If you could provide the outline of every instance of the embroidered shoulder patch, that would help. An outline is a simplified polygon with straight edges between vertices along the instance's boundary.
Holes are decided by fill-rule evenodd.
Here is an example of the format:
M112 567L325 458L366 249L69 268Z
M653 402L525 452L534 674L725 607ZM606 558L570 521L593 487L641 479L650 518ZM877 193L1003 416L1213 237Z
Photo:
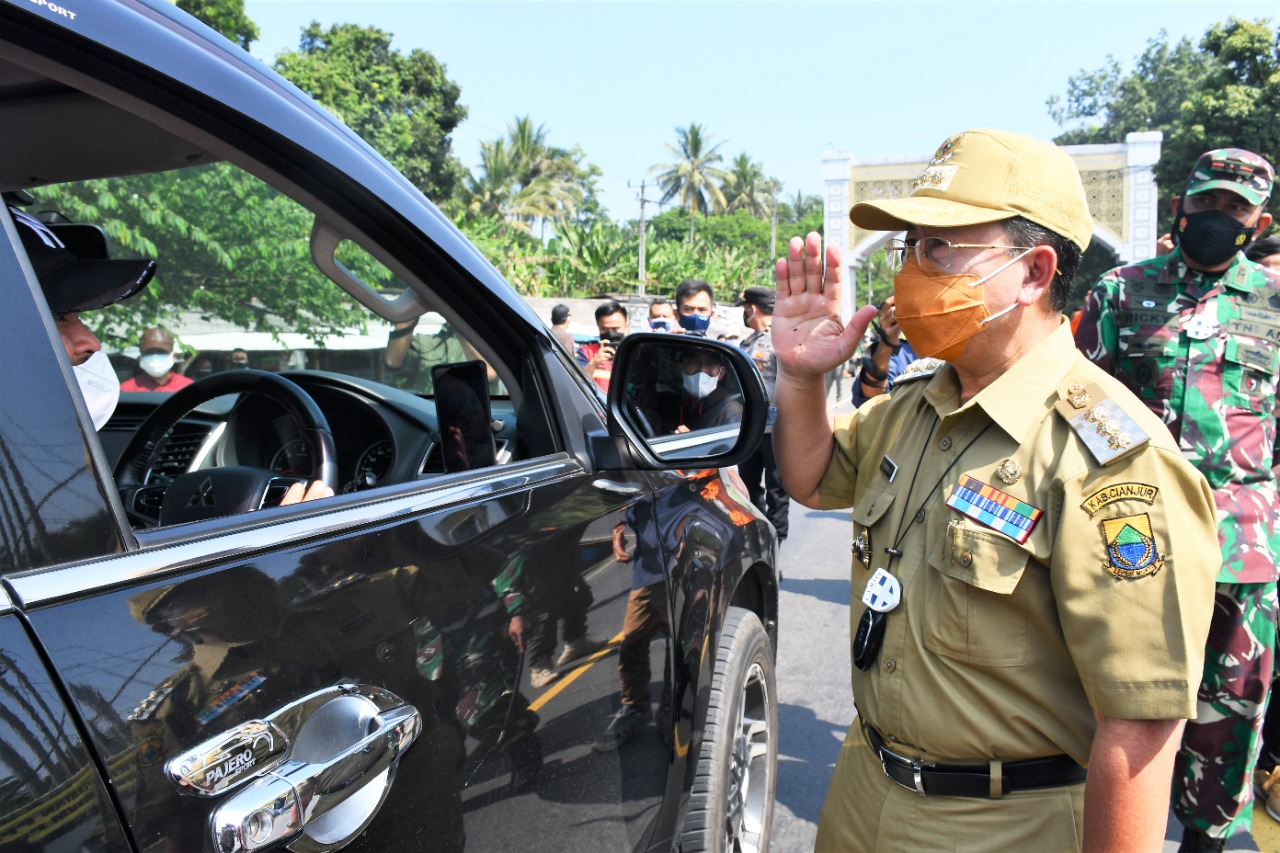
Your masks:
M1103 488L1086 497L1081 506L1090 516L1114 502L1125 500L1137 500L1149 505L1153 504L1159 492L1158 488L1152 485L1134 482L1112 484Z
M894 380L895 387L907 381L911 381L932 375L938 369L946 363L942 360L935 358L919 358L906 366L903 370Z
M1103 520L1101 526L1109 560L1102 566L1111 574L1119 578L1132 579L1154 574L1163 566L1164 557L1157 552L1149 515L1143 514Z

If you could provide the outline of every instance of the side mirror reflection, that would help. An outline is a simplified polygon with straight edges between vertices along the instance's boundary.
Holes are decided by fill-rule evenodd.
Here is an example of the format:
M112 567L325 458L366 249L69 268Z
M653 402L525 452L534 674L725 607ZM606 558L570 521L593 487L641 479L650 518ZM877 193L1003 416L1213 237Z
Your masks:
M752 449L758 444L765 413L761 381L753 364L736 349L726 344L693 337L644 334L626 337L620 350L610 389L611 410L634 441L641 442L657 461L692 467L695 459L704 464L735 464L745 445ZM730 454L734 461L721 461Z

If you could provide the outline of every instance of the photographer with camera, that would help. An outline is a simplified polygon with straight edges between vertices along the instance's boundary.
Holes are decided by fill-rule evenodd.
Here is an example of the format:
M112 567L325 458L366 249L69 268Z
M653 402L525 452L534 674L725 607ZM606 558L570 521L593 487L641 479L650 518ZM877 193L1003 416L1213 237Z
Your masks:
M608 300L596 308L595 317L599 334L599 341L582 345L579 349L577 359L578 363L592 380L604 391L608 391L615 349L628 330L628 317L626 309L615 300Z

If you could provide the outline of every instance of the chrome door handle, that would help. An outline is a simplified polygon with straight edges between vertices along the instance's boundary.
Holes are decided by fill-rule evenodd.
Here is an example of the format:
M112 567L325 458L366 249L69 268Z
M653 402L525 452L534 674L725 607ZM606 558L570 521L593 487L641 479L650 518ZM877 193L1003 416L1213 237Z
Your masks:
M399 758L418 736L422 725L419 711L378 687L345 685L334 695L309 700L304 704L316 709L303 720L287 760L235 793L215 810L211 821L214 849L222 853L246 853L288 840L290 849L302 853L319 853L344 847L369 824L389 791Z

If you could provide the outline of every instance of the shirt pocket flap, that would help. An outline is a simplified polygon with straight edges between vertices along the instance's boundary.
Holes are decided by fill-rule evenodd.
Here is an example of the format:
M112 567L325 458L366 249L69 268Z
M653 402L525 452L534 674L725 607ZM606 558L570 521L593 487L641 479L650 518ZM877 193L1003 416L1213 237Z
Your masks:
M1028 562L1029 554L1015 542L1002 534L969 524L962 520L954 520L948 526L947 533L936 553L930 555L930 563L942 574L981 590L1004 595L1010 594L1015 590Z
M1228 335L1225 343L1224 358L1236 364L1255 369L1274 376L1280 368L1280 349L1269 343L1235 335Z
M896 494L896 488L889 484L885 484L881 486L874 486L854 507L851 514L853 521L862 528L869 528L878 522L892 504Z

